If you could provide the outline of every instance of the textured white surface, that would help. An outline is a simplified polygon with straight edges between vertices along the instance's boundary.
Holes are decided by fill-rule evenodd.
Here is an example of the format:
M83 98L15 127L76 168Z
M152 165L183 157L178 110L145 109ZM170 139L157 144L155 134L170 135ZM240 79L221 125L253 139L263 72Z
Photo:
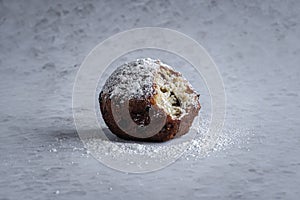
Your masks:
M116 96L121 97L124 102L125 98L129 99L132 98L139 98L137 99L145 98L145 96L150 96L153 92L153 86L152 88L153 83L154 75L160 65L155 62L155 60L149 59L142 59L124 64L116 69L107 80L102 90L105 93L111 93L110 97Z
M0 199L9 199L143 199L191 198L220 199L298 199L300 181L300 164L299 105L300 73L299 69L300 57L300 1L294 1L131 1L84 1L80 2L68 1L24 1L1 1L0 2L0 110ZM88 52L97 44L106 38L120 31L142 26L158 26L172 28L191 36L207 49L218 65L225 83L227 98L227 130L231 127L254 130L247 144L233 146L230 150L218 152L208 157L197 160L181 159L169 167L157 172L142 175L124 174L105 167L89 156L76 135L72 117L71 102L72 87L78 67Z

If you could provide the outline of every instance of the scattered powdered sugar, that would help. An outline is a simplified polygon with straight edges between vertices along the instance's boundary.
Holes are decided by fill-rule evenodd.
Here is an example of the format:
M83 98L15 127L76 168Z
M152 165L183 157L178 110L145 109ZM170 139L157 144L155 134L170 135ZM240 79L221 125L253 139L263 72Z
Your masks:
M106 164L111 162L111 167L118 168L116 165L120 166L125 171L129 171L137 166L142 170L148 171L160 165L166 165L175 161L180 157L187 160L197 160L209 156L214 152L226 150L228 148L233 145L238 145L244 141L244 137L249 134L249 130L245 130L233 128L229 128L223 129L222 133L215 137L208 135L209 121L201 119L196 121L191 128L190 132L188 134L176 139L163 143L150 143L134 142L119 140L109 141L111 140L96 139L92 139L86 142L86 147L92 154L96 158L101 161L105 161ZM123 165L125 165L132 168L126 170Z
M224 151L234 146L238 147L249 140L248 136L250 135L251 131L248 129L243 129L235 127L225 127L220 134L214 136L212 135L208 135L209 124L209 120L201 120L196 128L197 130L197 134L191 141L190 139L190 144L187 149L183 157L187 160L191 158L197 159L196 160L210 155L214 152Z

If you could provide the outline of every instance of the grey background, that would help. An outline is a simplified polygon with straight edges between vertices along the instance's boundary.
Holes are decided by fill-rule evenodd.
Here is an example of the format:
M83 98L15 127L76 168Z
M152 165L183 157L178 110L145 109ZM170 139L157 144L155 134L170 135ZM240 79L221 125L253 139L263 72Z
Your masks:
M300 137L299 133L300 43L300 1L124 1L1 1L0 7L0 129L0 199L170 199L297 199L300 194ZM87 154L77 135L73 124L71 103L72 89L76 73L83 59L94 46L109 36L124 30L146 26L157 26L171 28L182 32L192 37L206 48L217 64L223 77L227 96L227 113L226 124L254 130L247 144L224 151L217 152L210 156L196 161L181 159L172 165L157 172L139 175L122 173L107 168Z

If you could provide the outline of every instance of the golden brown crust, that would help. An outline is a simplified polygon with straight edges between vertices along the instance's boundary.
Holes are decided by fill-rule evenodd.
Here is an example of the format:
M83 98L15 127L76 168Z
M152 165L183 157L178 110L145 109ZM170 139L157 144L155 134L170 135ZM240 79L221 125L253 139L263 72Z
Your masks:
M108 94L101 92L99 96L99 100L101 112L104 120L107 125L112 133L123 139L150 142L163 142L183 135L187 133L189 129L192 124L195 117L197 116L200 109L200 104L198 101L198 106L193 109L189 110L188 114L187 114L180 119L172 119L171 115L167 115L165 124L161 130L156 134L152 136L147 138L143 137L135 137L125 132L119 127L118 123L123 123L121 122L116 122L112 112L112 101ZM130 99L129 104L129 111L133 121L138 125L142 125L146 126L150 123L149 108L155 109L159 109L155 104L154 96L143 99L145 100ZM123 119L125 123L126 123L126 119Z

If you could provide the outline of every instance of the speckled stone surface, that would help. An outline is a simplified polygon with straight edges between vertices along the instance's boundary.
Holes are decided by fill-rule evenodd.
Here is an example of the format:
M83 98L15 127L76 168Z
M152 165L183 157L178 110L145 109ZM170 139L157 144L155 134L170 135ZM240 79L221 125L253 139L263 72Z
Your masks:
M217 1L138 1L18 1L0 0L0 161L0 199L175 199L298 199L300 192L300 136L299 132L300 104L299 92L300 86L300 1ZM249 142L240 148L236 147L196 161L181 159L170 166L159 171L142 175L121 173L104 166L87 154L76 133L72 115L72 89L76 73L84 58L94 46L113 34L129 29L143 26L155 26L171 28L189 35L205 47L218 65L225 84L227 97L227 124L238 122L239 126L252 129L254 134L250 136Z

